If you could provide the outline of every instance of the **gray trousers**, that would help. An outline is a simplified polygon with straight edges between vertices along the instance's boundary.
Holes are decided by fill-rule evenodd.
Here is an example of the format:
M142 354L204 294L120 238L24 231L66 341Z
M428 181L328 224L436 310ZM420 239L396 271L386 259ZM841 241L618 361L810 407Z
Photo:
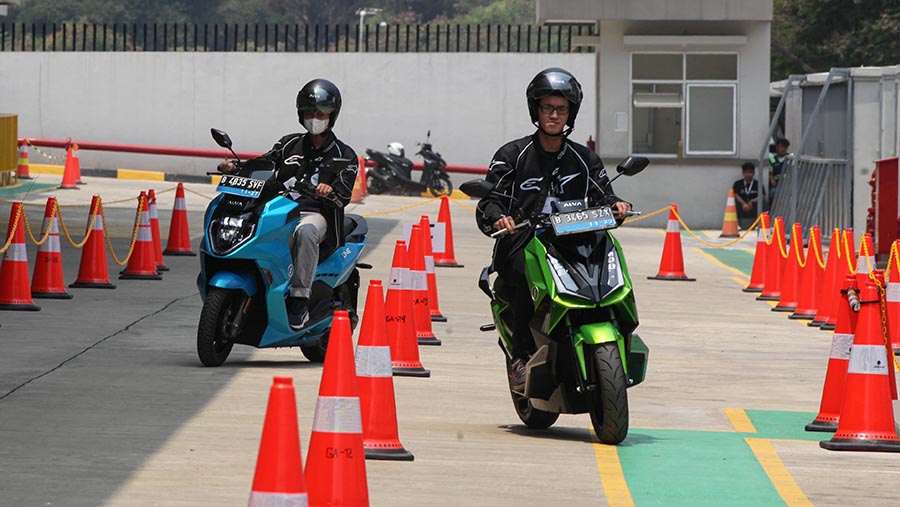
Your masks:
M327 228L326 220L320 213L312 212L303 212L299 223L293 232L290 242L290 247L293 259L294 272L291 278L291 285L290 296L295 297L309 298L319 256L319 246L326 236Z

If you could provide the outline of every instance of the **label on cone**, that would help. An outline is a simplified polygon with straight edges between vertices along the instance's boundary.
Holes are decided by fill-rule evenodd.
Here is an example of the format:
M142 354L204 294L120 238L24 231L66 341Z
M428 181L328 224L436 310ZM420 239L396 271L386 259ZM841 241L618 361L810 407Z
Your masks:
M834 359L849 360L851 356L851 351L853 347L854 334L834 333L830 358Z
M885 347L881 345L854 345L851 355L847 373L888 375L888 367L887 356Z
M356 347L356 372L359 377L368 377L389 378L393 376L390 350L390 346L361 346Z
M894 283L888 282L886 285L886 302L900 302L900 283Z
M249 500L248 507L308 507L308 498L306 493L275 493L257 492L252 492Z
M391 277L388 289L394 289L407 290L410 288L409 273L409 268L391 268Z
M318 397L312 431L317 432L357 434L362 434L361 415L359 397L320 397Z

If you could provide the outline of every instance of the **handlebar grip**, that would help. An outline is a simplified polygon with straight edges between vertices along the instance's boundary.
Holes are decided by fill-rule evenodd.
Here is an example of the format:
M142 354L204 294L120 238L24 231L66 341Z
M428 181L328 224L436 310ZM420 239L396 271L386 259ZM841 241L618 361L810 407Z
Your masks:
M491 234L490 237L496 239L504 237L511 233L505 228L497 231ZM513 229L516 230L532 225L529 220L526 220L516 224Z
M631 210L633 211L629 211L626 213L626 217L638 216L642 215L642 212L638 211L635 211Z

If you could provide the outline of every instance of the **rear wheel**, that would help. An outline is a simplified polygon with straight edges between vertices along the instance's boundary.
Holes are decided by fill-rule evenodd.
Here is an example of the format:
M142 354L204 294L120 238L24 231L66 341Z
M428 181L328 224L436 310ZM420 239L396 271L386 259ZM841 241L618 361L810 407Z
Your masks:
M513 391L510 391L513 403L517 414L521 421L528 427L534 429L545 429L551 427L557 420L560 414L541 410L534 407L530 399ZM511 362L507 358L507 372L509 373L511 366Z
M380 194L384 193L387 189L387 187L383 181L379 178L373 175L369 174L366 179L367 189L368 193L375 194ZM371 171L375 169L369 170Z
M451 194L453 189L452 183L449 178L449 176L441 175L441 176L434 178L431 182L429 189L433 196L438 197Z
M241 311L245 300L245 295L241 291L212 288L208 290L206 299L202 308L198 327L197 348L199 358L204 366L213 367L220 366L226 360L232 349L240 330L236 329L235 322Z
M599 388L592 397L590 416L595 434L601 443L616 445L623 441L627 435L629 424L629 418L626 388L627 381L617 343L613 342L598 345L593 350L594 366Z
M300 346L302 354L311 362L324 362L327 350L329 337L332 328L327 328L317 341L311 344ZM358 321L358 316L354 308L348 305L344 305L339 309L348 311L351 327L351 332L356 328Z

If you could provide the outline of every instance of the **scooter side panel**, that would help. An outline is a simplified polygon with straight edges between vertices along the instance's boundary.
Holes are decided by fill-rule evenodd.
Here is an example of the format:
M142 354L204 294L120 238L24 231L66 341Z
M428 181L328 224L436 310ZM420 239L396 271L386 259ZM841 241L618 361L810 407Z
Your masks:
M339 286L347 280L356 266L356 261L359 257L365 245L365 239L362 242L356 243L349 242L338 248L326 259L320 263L315 276L315 281L321 281L329 286L333 288Z
M236 289L244 291L247 295L252 296L256 293L257 289L256 281L253 276L246 273L238 273L226 271L221 271L214 274L207 284L211 287L216 287L224 289Z

